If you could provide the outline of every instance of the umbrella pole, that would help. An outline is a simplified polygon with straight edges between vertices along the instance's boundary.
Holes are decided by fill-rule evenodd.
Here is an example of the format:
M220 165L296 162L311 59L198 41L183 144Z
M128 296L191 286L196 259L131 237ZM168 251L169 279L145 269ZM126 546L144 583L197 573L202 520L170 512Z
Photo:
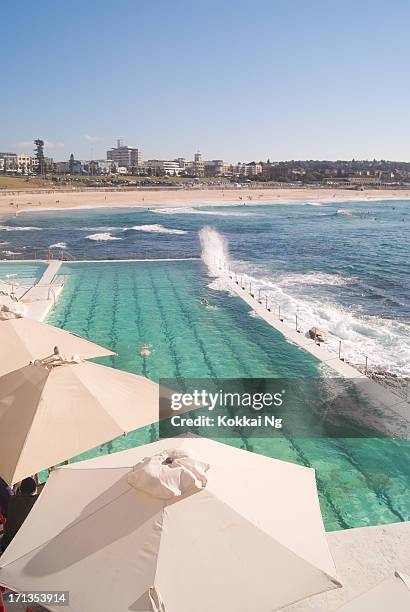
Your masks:
M3 598L3 595L4 587L0 587L0 612L7 612L5 606Z

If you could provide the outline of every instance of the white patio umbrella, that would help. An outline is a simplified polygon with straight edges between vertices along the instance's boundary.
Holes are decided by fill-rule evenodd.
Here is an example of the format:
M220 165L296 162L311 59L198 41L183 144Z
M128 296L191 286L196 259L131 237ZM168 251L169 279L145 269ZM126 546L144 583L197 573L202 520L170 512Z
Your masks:
M76 354L85 359L116 354L109 350L69 332L34 320L14 315L10 316L10 311L2 311L5 316L0 318L0 376L27 365L30 361L40 357L44 357L53 353L54 347L58 347L62 355L71 355Z
M349 602L337 608L337 612L406 612L410 610L410 577L400 572L396 571L394 575L388 577L369 590L358 596Z
M18 369L0 378L0 475L10 486L24 478L111 440L118 436L157 421L159 409L159 388L157 384L144 377L85 361L65 361L61 356Z
M181 437L82 462L54 470L32 512L0 560L0 584L15 590L62 590L70 592L69 612L96 612L101 610L175 612L268 612L318 593L340 586L326 539L317 494L314 470L245 451L202 438Z

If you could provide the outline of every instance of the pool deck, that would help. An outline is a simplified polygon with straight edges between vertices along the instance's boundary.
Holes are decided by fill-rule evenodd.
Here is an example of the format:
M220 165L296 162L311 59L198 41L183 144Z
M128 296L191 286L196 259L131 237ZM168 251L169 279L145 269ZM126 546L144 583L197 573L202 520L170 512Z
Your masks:
M351 529L326 533L327 539L336 567L338 576L343 587L310 598L299 603L282 608L282 612L332 612L355 597L372 588L387 577L392 577L396 570L406 574L410 574L410 522L405 522L386 525Z
M63 262L55 260L49 263L44 273L37 283L30 288L24 295L22 299L26 307L26 316L39 321L43 321L53 306L57 298L65 286L61 283L56 283L55 279Z
M64 286L61 282L56 282L56 277L63 262L56 260L49 262L43 262L48 264L41 278L33 285L27 289L16 291L20 304L24 304L24 316L40 321L44 320L61 292ZM2 302L9 305L6 297Z

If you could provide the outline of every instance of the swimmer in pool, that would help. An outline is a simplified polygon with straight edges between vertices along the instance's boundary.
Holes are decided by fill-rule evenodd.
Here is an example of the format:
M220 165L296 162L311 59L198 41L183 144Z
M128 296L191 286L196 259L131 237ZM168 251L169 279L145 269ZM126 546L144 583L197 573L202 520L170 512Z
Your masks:
M150 356L151 352L149 345L142 345L142 346L140 350L140 356L145 357L146 357Z

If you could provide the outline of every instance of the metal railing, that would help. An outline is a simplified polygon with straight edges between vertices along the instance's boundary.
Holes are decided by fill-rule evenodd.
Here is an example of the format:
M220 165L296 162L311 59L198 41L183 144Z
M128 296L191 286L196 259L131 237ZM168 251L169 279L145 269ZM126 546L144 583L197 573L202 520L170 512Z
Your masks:
M292 320L294 320L294 327L296 332L302 334L311 339L319 346L323 344L310 336L309 330L316 325L310 323L297 312L294 314L285 317L283 307L278 303L273 301L263 288L255 288L255 281L250 279L246 274L241 274L234 271L222 260L216 260L216 264L220 270L228 274L229 278L239 287L266 309L269 313L277 312L277 317L280 323L292 325ZM407 400L410 399L410 389L409 380L383 369L367 355L364 355L364 362L360 363L353 361L346 357L343 345L343 341L335 334L327 330L326 334L332 337L337 343L337 348L336 353L339 360L344 362L358 370L357 371L378 382L400 397ZM328 343L326 347L329 353L335 353ZM302 329L304 323L307 329Z

